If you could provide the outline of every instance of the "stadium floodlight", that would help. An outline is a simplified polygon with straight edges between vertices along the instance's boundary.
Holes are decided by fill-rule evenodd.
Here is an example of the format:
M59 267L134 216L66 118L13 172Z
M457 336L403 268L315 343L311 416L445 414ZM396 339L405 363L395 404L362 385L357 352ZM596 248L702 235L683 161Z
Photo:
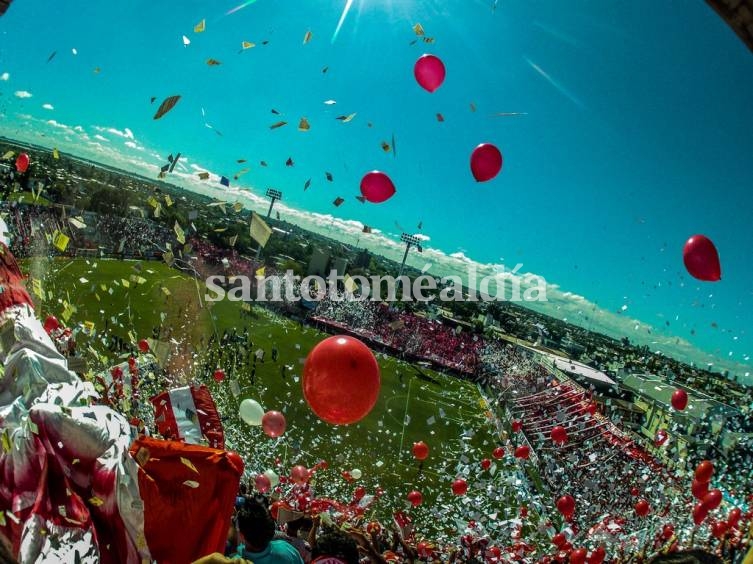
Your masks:
M417 236L402 233L400 238L401 242L406 243L406 247L405 251L400 268L398 277L399 279L402 275L409 251L412 246L416 247L419 252L422 252L421 241Z
M268 188L266 191L266 196L271 200L267 215L265 216L268 218L270 217L275 203L278 200L282 200L282 192L276 189Z

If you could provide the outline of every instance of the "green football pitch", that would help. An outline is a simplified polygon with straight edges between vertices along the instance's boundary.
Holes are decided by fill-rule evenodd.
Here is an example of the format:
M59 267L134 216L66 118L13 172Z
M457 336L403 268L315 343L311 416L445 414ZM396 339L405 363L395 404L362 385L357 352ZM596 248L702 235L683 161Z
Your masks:
M349 501L356 486L363 485L369 494L382 487L385 495L370 508L367 515L387 520L392 510L407 508L406 496L413 488L423 492L424 504L409 511L420 528L434 536L452 535L471 518L492 531L504 519L514 518L518 506L513 464L495 460L490 471L483 471L479 464L497 445L497 434L478 389L473 384L378 353L382 384L379 400L370 414L357 424L335 427L319 420L304 401L300 381L305 357L315 344L329 335L256 306L246 313L239 302L206 302L204 283L168 267L164 263L90 259L59 259L37 258L24 261L22 267L32 278L29 289L34 293L39 316L55 315L72 327L94 323L93 335L78 334L78 348L92 369L102 370L127 358L128 352L110 352L108 346L114 336L134 345L139 338L151 337L154 327L162 328L162 338L180 343L191 377L208 385L224 421L227 445L245 458L248 476L271 468L283 473L296 463L310 467L322 459L328 462L328 469L317 473L313 483L316 494ZM229 372L224 382L215 384L208 368L203 374L196 361L192 370L190 361L201 357L211 335L246 328L253 345L241 353L250 355L259 348L265 349L265 362L257 364L254 382L248 369ZM243 398L254 398L267 410L281 410L287 419L287 432L279 440L266 437L259 427L248 427L238 419L238 405ZM430 446L430 456L420 468L411 455L412 443L423 440ZM450 485L455 476L465 476L470 487L467 496L452 496ZM361 469L362 479L349 484L340 472ZM280 352L275 363L270 354L273 347ZM177 384L165 382L163 388Z

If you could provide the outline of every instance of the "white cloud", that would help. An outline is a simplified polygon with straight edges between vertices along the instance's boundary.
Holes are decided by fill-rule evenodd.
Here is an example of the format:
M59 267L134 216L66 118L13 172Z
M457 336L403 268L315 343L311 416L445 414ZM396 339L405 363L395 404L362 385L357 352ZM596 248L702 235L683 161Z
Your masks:
M48 110L54 110L54 107L50 104L48 103L46 103L42 105L42 108Z
M66 130L72 130L72 128L71 127L56 121L56 120L51 119L46 121L47 124L54 127Z
M430 236L426 235L422 233L417 233L419 234L415 234L414 236L417 240L425 242L429 241L431 239Z
M123 144L125 144L125 146L136 149L138 146L135 142L131 141L127 141Z
M20 91L15 91L14 95L19 98L23 99L32 97L32 95L30 92L22 90L18 90Z
M94 126L94 129L98 131L104 133L108 133L125 139L136 140L131 130L127 127L122 131L116 128L112 127Z
M106 142L110 142L109 139L106 138L100 134L96 134L94 137L95 139Z
M2 72L4 73L0 74L0 81L8 81L10 77L10 74L7 72Z

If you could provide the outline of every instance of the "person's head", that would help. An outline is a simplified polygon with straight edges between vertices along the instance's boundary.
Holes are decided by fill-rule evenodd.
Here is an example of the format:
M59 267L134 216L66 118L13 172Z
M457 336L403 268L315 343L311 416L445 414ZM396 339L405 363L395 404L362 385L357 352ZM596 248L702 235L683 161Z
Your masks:
M338 558L347 564L358 564L360 559L357 545L354 539L349 535L339 529L327 527L317 537L315 546L312 551L312 557L314 558L325 556Z
M298 532L306 532L310 531L313 525L312 519L308 517L301 517L301 518L291 521L287 523L287 532L289 536L294 537L298 536Z
M649 561L649 564L723 564L723 560L719 557L713 554L700 549L686 550L657 555Z
M266 508L255 500L247 497L245 502L238 512L237 519L237 528L247 549L253 552L260 552L265 550L274 536L275 530L275 524L271 516Z

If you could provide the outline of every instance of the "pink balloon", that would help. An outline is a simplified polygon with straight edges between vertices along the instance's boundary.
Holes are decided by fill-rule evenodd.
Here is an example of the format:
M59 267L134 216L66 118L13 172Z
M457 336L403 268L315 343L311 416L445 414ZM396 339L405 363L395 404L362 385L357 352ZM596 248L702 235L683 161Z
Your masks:
M392 197L396 192L395 186L389 177L384 173L376 170L368 173L362 178L360 186L361 193L365 199L372 203L381 203Z
M285 432L286 426L286 421L284 415L277 411L269 411L262 417L262 428L265 434L273 438L279 437Z
M470 166L474 178L479 182L485 182L494 178L501 171L503 163L503 158L501 153L497 147L489 143L482 143L476 147L472 153Z
M443 62L437 57L433 55L424 54L416 62L414 68L414 75L419 85L426 90L431 93L437 90L442 84L445 78L446 72Z
M22 153L18 155L15 164L18 172L23 173L27 170L30 163L30 159L27 153Z
M255 489L261 493L267 493L271 488L271 482L269 478L264 474L258 474L255 478Z
M703 235L694 235L689 238L684 247L683 252L683 260L686 268L691 275L699 280L712 282L721 280L721 268L718 253L716 248L712 241Z
M302 484L307 482L310 476L309 469L301 465L297 465L292 468L291 473L291 477L294 483L298 484Z

